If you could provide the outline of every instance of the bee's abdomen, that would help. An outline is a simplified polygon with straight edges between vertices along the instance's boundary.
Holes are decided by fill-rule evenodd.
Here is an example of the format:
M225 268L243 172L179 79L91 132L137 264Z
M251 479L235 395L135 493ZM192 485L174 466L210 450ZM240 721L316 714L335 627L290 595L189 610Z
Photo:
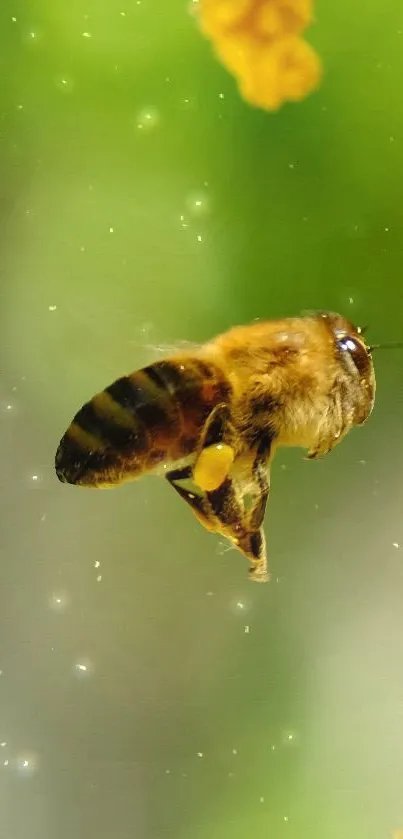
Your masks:
M172 360L158 362L133 375L134 380L138 375L146 376L154 399L149 402L149 415L146 408L144 420L153 439L154 449L164 448L170 460L177 460L193 451L204 424L213 407L221 401L227 401L229 397L230 387L228 382L217 368L198 359ZM164 417L154 415L154 407L166 413Z
M89 485L111 484L134 478L166 461L175 461L187 455L194 449L205 420L215 404L229 398L229 385L218 369L198 359L174 360L158 362L117 380L79 410L60 444L56 459L56 471L61 480Z

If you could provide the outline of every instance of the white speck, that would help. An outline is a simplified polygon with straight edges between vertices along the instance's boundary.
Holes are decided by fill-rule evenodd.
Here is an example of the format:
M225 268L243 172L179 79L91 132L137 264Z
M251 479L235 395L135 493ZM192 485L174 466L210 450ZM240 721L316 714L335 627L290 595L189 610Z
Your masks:
M200 244L202 241L202 237L201 235L197 235L197 240Z
M157 127L160 121L160 116L158 111L154 108L143 108L138 114L136 120L136 124L138 129L144 131L150 132Z
M219 97L222 101L225 97L225 94L221 92L219 93Z
M232 748L232 753L234 756L238 755L238 750L234 748L233 750Z
M48 308L49 311L52 312L56 310L57 308L57 306L55 305L49 305Z
M288 816L284 816L284 822L289 822L289 818Z
M33 475L32 476L32 480L33 482L37 482L39 480L39 476L35 474Z
M197 755L200 759L201 758L203 757L203 753L202 752L198 752Z
M399 549L399 543L395 542L394 541L393 546L394 548Z
M74 88L74 82L72 78L66 75L65 75L55 77L55 85L61 92L66 93L71 93Z
M265 800L263 796L261 796L259 800L261 804L263 804Z
M74 664L74 670L78 678L86 678L90 676L93 671L93 668L90 662L86 661L82 661Z
M240 601L239 600L236 604L236 605L239 610L243 610L245 609L245 605Z
M41 522L44 522L46 520L47 516L47 515L48 514L44 513L41 518Z
M92 34L86 31L84 32L82 32L82 37L89 39L92 37Z
M17 770L21 775L28 776L32 775L36 768L37 764L37 758L33 755L22 755L17 758L16 763Z
M354 299L351 297L349 297L349 303L352 305L354 303Z
M121 10L120 14L122 17L126 17L126 12L122 11Z
M6 741L2 741L0 744L0 747L4 748L4 747L8 746L7 745Z
M13 17L11 18L13 23L17 22L17 18L15 17Z
M81 246L80 249L81 252L85 252L86 249L85 246Z
M200 217L207 214L210 209L210 200L206 190L200 189L190 193L186 199L186 206L192 216Z
M274 751L276 750L276 746L274 744L271 746L271 750Z
M102 575L98 575L96 579L97 582L101 582L102 580Z
M94 563L94 567L97 568L101 567L100 566L100 561L98 560L97 559Z
M112 233L110 234L114 233L114 228L112 227L109 228L109 233Z
M9 760L7 759L6 759L3 764L6 768L9 764Z
M18 110L22 110L23 109L23 105L22 104L18 104L17 107Z
M62 613L67 609L70 603L70 597L68 593L61 591L51 593L49 600L49 607L54 611L58 613Z
M11 404L7 404L6 406L6 410L9 411L10 411L14 408L13 407Z
M244 633L247 634L251 633L250 632L250 627L249 625L245 625L244 629Z
M385 232L389 232L390 230L390 228L388 227L386 227L384 228Z
M286 470L287 466L286 468L286 464L281 464L280 467L283 471Z
M289 163L288 166L290 169L294 169L295 168L295 164L293 163Z
M292 745L296 743L297 741L297 732L290 730L288 731L283 732L282 737L282 741L284 745Z

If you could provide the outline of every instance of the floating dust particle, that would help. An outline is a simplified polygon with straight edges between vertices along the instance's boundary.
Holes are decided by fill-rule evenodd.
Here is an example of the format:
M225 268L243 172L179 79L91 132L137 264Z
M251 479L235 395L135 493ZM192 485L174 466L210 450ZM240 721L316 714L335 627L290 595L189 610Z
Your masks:
M157 109L151 107L147 107L140 110L137 115L136 119L136 123L138 130L145 132L150 132L158 126L160 122L160 115Z

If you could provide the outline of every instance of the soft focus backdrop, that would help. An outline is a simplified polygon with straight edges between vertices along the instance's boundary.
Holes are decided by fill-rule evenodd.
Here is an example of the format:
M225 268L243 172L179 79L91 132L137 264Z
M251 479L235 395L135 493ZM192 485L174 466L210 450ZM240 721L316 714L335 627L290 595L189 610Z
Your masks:
M56 444L76 410L93 393L179 341L201 341L235 324L317 307L335 309L370 327L371 341L403 339L402 266L403 220L403 11L399 3L341 0L317 5L318 25L308 34L325 63L325 79L318 94L271 115L247 107L198 30L189 4L164 0L72 0L68 2L5 0L0 9L0 317L1 388L0 741L0 839L243 839L250 836L295 839L388 839L403 822L403 535L402 504L403 352L377 354L377 406L370 422L321 463L304 463L299 452L279 453L272 474L272 494L266 521L273 582L260 588L248 582L246 561L203 530L169 487L154 477L111 492L88 492L59 484L52 469Z

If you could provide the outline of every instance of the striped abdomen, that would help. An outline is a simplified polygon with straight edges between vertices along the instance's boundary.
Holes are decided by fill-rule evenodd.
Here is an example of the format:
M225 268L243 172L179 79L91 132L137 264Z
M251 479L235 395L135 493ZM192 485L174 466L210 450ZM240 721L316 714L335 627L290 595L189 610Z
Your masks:
M115 485L134 478L163 464L177 461L193 452L204 424L213 407L220 402L227 402L230 397L230 386L218 368L199 359L177 359L157 362L130 375L119 379L84 405L76 415L61 441L56 456L56 471L60 481L87 486L100 486Z

